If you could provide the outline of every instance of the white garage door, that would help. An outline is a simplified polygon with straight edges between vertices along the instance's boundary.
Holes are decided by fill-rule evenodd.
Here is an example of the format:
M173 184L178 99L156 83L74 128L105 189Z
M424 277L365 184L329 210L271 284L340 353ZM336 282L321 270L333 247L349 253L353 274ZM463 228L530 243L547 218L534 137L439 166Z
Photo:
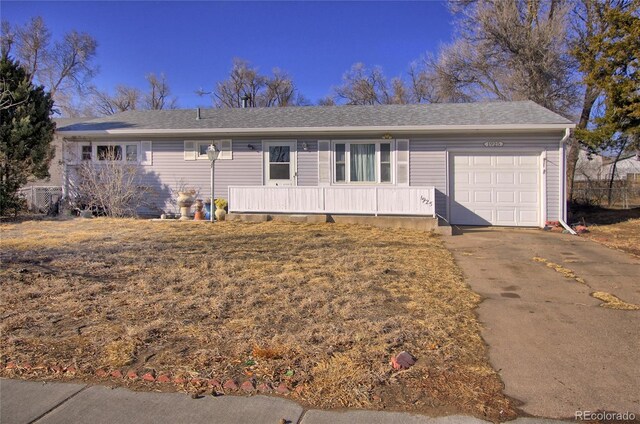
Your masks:
M452 178L451 215L451 223L461 225L540 226L540 154L505 154L457 153L452 156L450 170Z

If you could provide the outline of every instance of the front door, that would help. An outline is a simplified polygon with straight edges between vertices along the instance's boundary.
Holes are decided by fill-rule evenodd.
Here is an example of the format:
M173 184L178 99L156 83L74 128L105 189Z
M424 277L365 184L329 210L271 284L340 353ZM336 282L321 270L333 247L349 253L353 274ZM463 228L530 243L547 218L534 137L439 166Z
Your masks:
M296 142L288 141L271 141L264 143L264 161L265 185L272 186L296 186L296 155L297 151L296 146Z

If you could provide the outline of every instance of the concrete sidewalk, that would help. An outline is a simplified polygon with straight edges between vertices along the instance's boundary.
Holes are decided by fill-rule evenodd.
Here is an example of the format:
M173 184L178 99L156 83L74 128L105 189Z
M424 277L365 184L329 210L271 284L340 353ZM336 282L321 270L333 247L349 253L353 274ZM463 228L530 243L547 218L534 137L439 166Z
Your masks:
M0 423L5 424L79 424L83 423L98 424L143 424L147 423L196 424L204 423L227 424L279 424L284 422L290 424L396 424L400 423L415 424L486 424L481 419L465 416L430 417L405 413L370 411L349 411L343 412L312 410L306 411L297 403L281 398L262 396L243 397L229 396L214 397L210 396L194 399L184 393L161 393L135 392L121 388L112 389L108 387L65 383L53 383L0 379ZM517 424L560 423L556 421L528 418L521 418L511 422Z

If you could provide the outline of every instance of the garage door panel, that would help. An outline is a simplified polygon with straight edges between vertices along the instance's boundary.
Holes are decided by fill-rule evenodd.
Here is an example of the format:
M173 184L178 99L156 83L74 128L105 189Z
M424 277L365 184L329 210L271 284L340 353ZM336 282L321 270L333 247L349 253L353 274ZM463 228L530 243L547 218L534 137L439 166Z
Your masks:
M470 159L472 159L468 156L460 155L456 155L454 158L454 164L458 167L469 167L470 165Z
M540 221L540 183L539 154L493 154L479 153L453 155L451 163L452 168L451 219L453 224L470 225L538 226Z
M515 157L511 156L497 156L496 159L496 163L498 166L503 165L515 165Z
M538 216L538 212L536 211L521 210L519 211L518 222L522 225L537 226L539 221Z
M516 199L516 193L513 191L496 191L496 202L504 204L504 203L508 203L512 204L515 203Z
M538 197L537 192L533 191L523 191L519 192L519 201L521 204L536 205L537 205L538 201Z
M475 172L477 173L472 173L473 177L472 182L473 180L475 184L491 184L492 182L492 176L491 172Z
M501 208L497 210L496 219L496 224L503 225L516 225L516 218L515 220L516 213L515 208L511 209L505 209Z
M471 201L471 192L467 190L460 189L456 192L454 200L457 202L464 203L470 203Z
M539 179L538 177L538 173L536 172L528 172L524 171L526 172L520 172L519 175L519 183L522 185L537 185Z
M538 162L538 156L528 155L526 156L519 156L518 159L518 164L523 167L526 166L530 168L537 168Z
M516 180L516 174L512 172L497 172L496 175L496 183L499 184L514 184Z
M475 166L491 166L492 161L492 157L490 156L472 156L471 159L470 163L474 165Z
M491 203L492 201L492 191L490 190L476 190L472 193L474 193L474 202L479 203Z
M494 220L494 212L496 212L492 209L474 209L473 212L479 216L482 219L488 222L493 222Z

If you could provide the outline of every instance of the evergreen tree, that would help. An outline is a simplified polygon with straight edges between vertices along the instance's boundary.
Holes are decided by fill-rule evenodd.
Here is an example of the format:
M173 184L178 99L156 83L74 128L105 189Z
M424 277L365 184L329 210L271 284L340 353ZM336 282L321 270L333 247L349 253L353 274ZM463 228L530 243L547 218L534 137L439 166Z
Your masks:
M604 17L608 24L607 29L592 36L590 41L598 52L594 58L578 53L581 69L585 74L585 82L594 84L602 90L604 111L593 119L591 128L580 131L578 135L596 146L614 147L622 141L632 148L638 148L638 137L640 133L640 13L637 6L623 8L609 7L605 10ZM631 139L630 143L625 139Z
M30 177L45 178L49 176L48 168L55 150L51 145L55 129L55 124L50 117L53 105L53 101L49 93L45 92L44 87L33 85L30 77L18 62L3 54L0 61L0 215L4 215L12 209L15 213L20 205L18 190L27 183Z

